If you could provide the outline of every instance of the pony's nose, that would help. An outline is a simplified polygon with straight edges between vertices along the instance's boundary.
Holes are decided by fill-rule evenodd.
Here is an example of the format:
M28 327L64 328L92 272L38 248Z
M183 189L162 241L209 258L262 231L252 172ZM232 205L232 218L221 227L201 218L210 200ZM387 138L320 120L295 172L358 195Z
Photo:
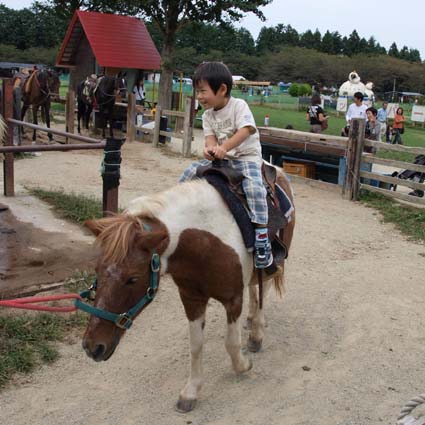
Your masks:
M89 344L85 341L84 340L82 345L87 355L96 361L100 361L103 360L105 352L106 352L106 345L102 344L97 344L93 346L95 347L90 347Z

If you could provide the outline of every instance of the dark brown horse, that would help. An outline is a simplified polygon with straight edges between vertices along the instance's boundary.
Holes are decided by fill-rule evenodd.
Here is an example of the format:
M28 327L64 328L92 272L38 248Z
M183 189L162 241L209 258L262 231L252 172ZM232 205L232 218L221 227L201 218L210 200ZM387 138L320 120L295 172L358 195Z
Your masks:
M21 119L23 120L28 109L32 104L33 112L33 123L38 125L37 113L40 106L42 110L42 114L45 118L46 126L50 129L50 113L51 99L59 96L60 79L57 73L51 70L42 69L44 70L35 70L25 82L22 89L22 98L23 102ZM33 131L33 141L36 141L36 130ZM53 139L51 132L48 133L49 140Z
M258 351L262 344L265 322L263 309L259 308L257 275L254 270L252 253L247 251L237 224L218 193L207 182L199 180L184 183L159 194L136 199L123 214L88 222L87 225L96 236L100 251L96 266L97 280L94 307L84 303L80 308L92 314L83 339L83 347L88 355L96 361L108 360L134 319L153 298L159 285L159 274L170 273L177 287L189 322L191 363L189 379L180 393L176 408L183 413L194 409L203 382L202 369L202 353L207 304L210 298L216 299L223 304L227 317L227 334L225 338L225 347L231 359L234 371L238 374L248 371L252 365L251 359L242 352L241 337L241 317L243 302L244 288L249 287L249 308L248 317L252 325L247 347L251 351ZM264 292L274 283L279 292L283 292L283 259L278 274L273 277L264 275ZM291 218L284 232L284 242L289 250L295 222L295 211L292 211ZM284 174L278 169L278 182L292 200L292 191Z
M99 78L98 83L93 93L94 102L94 106L98 109L102 126L102 137L106 138L106 128L109 122L110 133L110 137L113 138L113 128L115 123L114 114L114 107L117 94L121 94L126 91L126 81L121 75L114 77L104 76Z
M89 124L90 118L93 108L93 92L96 87L97 81L97 77L93 75L80 82L77 87L77 123L78 133L81 134L81 127L80 122L83 121L83 126L87 131L89 128Z

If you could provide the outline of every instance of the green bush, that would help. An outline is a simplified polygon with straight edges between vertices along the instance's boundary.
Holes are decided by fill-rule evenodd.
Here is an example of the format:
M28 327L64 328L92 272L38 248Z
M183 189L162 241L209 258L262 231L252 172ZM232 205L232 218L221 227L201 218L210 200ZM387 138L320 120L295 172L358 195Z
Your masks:
M292 83L288 90L288 93L293 97L298 97L299 95L299 85L296 83Z
M298 86L298 96L310 96L312 93L312 88L309 84L305 83L302 84Z

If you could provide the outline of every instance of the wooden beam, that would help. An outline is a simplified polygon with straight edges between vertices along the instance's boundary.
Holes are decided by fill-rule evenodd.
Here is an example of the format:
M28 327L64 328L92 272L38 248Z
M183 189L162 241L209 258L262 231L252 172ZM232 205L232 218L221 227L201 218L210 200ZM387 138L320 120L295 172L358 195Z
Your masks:
M192 110L192 97L187 96L185 100L185 108L184 115L183 132L182 155L187 158L191 156L191 147L193 132L193 120L191 119L193 111Z
M361 184L359 189L364 189L369 191L372 192L378 193L387 197L395 199L399 199L405 201L415 204L420 205L425 205L425 198L416 197L411 195L401 193L380 188L365 184Z
M153 145L154 147L158 147L159 142L160 124L161 112L162 114L161 106L159 105L157 105L155 115L155 123L153 139Z
M136 110L136 102L135 95L129 91L128 95L127 116L126 133L126 137L129 142L133 141L135 137L135 132Z
M403 179L395 177L387 176L377 173L361 171L359 176L366 178L380 181L396 185L405 186L414 189L421 190L425 191L425 183L419 183L411 181L412 180Z
M425 155L425 148L419 147L413 147L401 145L393 145L391 144L378 141L374 141L366 139L364 144L365 146L369 146L377 148L379 150L408 153L418 155Z
M374 164L374 163L398 168L411 170L414 171L425 172L425 166L423 165L415 164L407 162L380 158L374 156L368 155L362 155L362 162L370 163Z
M13 116L13 85L12 80L4 79L3 82L3 107L4 115L7 125L7 131L5 145L11 147L13 146L13 124L11 124L10 120ZM4 180L4 196L14 196L14 153L5 153L3 162Z

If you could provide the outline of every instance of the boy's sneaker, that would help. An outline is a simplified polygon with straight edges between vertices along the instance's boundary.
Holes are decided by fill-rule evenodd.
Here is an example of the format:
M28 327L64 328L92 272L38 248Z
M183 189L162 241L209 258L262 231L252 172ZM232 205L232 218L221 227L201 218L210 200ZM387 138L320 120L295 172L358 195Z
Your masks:
M265 238L260 238L256 237L255 244L255 255L254 257L255 267L259 269L263 269L269 267L273 262L273 256L270 243L267 234Z

